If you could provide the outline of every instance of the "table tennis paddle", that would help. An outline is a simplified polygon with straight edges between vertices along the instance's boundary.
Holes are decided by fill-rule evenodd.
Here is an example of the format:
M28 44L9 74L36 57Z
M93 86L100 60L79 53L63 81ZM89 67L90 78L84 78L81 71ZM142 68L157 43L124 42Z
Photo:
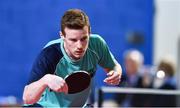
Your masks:
M75 71L69 75L67 75L64 79L66 82L68 86L68 94L71 94L80 92L86 89L86 87L87 89L89 85L91 80L91 77L89 73L85 71Z

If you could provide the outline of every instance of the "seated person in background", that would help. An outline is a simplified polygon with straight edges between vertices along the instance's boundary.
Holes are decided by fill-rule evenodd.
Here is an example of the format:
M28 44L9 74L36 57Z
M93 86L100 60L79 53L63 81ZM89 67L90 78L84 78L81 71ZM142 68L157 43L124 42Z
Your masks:
M142 82L142 78L139 71L140 71L140 69L142 66L144 61L144 57L143 57L142 53L137 50L130 50L126 52L125 55L125 64L126 78L127 76L126 80L127 78L125 85L127 87L142 87L143 85L143 84L139 82Z
M162 59L158 65L158 70L156 74L156 78L155 76L153 83L153 87L158 89L162 89L175 90L177 88L175 76L175 72L176 72L175 68L175 64L171 57L166 57ZM152 101L152 103L153 101L152 106L164 106L169 107L176 106L176 96L174 95L155 95L156 96L153 96Z
M143 55L140 51L136 50L127 50L129 51L125 52L125 58L124 63L126 64L124 64L126 75L126 82L123 82L124 86L123 84L124 87L139 88L144 88L149 87L149 85L145 83L148 81L145 81L144 77L140 74L140 69L142 68L144 60L144 56ZM130 107L133 106L133 107L136 106L148 106L149 104L147 100L145 98L144 100L144 95L136 95L138 94L132 95L128 95L124 96L121 94L116 96L119 96L116 98L118 103L120 104L120 106Z

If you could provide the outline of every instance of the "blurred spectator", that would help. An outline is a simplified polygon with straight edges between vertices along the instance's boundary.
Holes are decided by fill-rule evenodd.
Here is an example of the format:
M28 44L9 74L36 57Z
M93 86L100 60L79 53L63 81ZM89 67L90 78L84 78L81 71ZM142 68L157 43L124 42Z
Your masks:
M130 50L126 52L125 55L125 69L127 77L126 87L138 87L142 85L138 85L138 82L141 77L140 75L140 71L139 73L141 67L142 67L144 60L144 58L142 54L137 50Z
M21 104L15 96L13 96L9 95L11 96L0 96L0 107L5 107L3 108L8 107L17 107L21 105L19 104Z
M128 50L125 54L124 65L126 73L126 80L123 86L125 87L138 88L145 88L149 87L149 81L147 81L147 77L144 77L141 73L140 71L143 65L144 61L144 57L142 53L140 51L136 50ZM116 99L120 106L127 107L143 106L147 106L149 105L149 101L145 100L148 98L144 99L144 97L145 95L136 94L134 95L126 95L120 94Z
M175 63L172 58L168 57L166 57L162 59L158 65L157 69L158 69L156 74L156 78L155 76L153 83L153 87L159 89L164 89L173 90L177 89L176 81L175 76L175 71L176 73L175 67ZM152 102L153 100L152 106L171 107L176 106L176 96L174 95L155 95L157 96L153 96Z

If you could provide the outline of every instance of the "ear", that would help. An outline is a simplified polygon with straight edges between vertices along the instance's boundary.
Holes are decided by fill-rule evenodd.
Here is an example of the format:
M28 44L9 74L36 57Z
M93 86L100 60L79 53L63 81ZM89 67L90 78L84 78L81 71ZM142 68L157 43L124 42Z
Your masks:
M64 39L64 36L60 30L59 33L59 34L62 39Z

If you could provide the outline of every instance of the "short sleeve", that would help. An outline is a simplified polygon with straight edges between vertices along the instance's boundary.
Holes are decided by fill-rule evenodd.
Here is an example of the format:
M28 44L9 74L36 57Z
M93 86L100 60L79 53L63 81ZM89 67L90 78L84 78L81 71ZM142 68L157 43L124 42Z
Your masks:
M98 64L104 68L106 68L113 69L115 65L116 61L114 57L109 49L108 45L107 44L103 38L98 35L97 34L93 40L94 48L95 49L97 53L99 58L98 63Z
M34 63L33 64L30 74L29 79L27 83L28 84L29 84L38 80L42 78L44 75L49 74L54 74L56 67L57 63L58 65L59 60L61 57L62 56L57 49L59 45L58 46L54 45L53 46L47 47L41 51L39 55L37 57Z

